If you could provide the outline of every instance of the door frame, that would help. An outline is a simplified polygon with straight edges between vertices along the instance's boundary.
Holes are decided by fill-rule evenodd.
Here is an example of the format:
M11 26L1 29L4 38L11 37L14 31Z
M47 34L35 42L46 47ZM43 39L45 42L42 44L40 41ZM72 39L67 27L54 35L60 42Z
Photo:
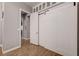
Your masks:
M30 15L30 12L27 11L21 8L19 10L19 15L20 25L20 29L21 29L21 13L22 11ZM20 46L22 42L21 43L21 39L20 40ZM21 36L20 34L20 39L21 37ZM21 31L21 30L20 30L20 31Z

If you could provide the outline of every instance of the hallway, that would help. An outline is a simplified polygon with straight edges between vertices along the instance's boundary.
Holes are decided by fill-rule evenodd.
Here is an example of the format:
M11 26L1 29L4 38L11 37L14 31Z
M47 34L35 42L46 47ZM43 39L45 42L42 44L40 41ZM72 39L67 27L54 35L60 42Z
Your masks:
M77 15L78 17L78 10L77 12L78 7L77 2L39 2L41 3L37 2L1 2L0 5L0 48L1 46L0 51L0 55L5 56L57 56L61 55L66 56L77 56L78 54L78 43L77 45L78 41L78 20ZM3 55L2 53L3 51ZM21 40L22 39L24 40Z
M13 51L9 52L5 54L2 54L0 49L0 55L5 56L60 56L60 55L54 52L48 50L40 46L34 45L29 43L31 42L28 40L24 41L26 40L22 40L22 47Z

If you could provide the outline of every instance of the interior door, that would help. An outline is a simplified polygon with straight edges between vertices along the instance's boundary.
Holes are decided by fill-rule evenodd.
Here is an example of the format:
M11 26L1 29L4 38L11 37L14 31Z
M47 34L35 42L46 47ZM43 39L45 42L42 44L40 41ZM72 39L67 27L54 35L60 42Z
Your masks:
M38 45L38 13L36 12L34 13L32 13L30 17L30 39L31 43Z
M7 2L5 3L4 4L4 33L3 46L3 51L10 50L8 49L19 48L21 45L21 21L20 16L21 18L19 11L19 9L15 6Z

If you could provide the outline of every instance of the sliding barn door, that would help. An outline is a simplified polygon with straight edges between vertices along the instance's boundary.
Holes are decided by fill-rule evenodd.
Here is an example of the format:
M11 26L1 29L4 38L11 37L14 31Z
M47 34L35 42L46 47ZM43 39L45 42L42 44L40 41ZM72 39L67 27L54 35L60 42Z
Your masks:
M38 13L34 12L36 13L32 13L30 17L30 39L31 43L38 45Z
M64 3L60 5L52 8L50 9L49 10L49 11L43 14L39 15L39 43L41 46L45 46L44 47L53 51L55 51L63 55L77 55L77 6L74 6L73 3Z
M56 46L57 45L53 43L56 43L56 39L55 41L56 37L56 20L52 18L56 16L51 14L53 14L51 11L53 10L49 10L49 11L40 15L39 16L39 44L44 47L50 49L53 47L55 48ZM54 11L54 13L55 13L55 12Z

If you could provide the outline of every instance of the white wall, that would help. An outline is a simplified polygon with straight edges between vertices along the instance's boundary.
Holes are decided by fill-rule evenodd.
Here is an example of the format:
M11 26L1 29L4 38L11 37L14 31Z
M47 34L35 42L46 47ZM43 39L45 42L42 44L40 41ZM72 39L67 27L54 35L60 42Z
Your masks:
M17 2L19 3L17 3L13 2L15 3L5 2L4 9L4 14L5 12L4 17L4 33L3 46L3 51L8 51L10 49L15 49L13 48L19 47L21 42L19 41L22 41L18 38L18 34L19 34L17 30L19 27L20 23L20 19L19 15L20 17L19 13L19 9L22 9L26 11L31 12L31 8L30 8L24 4L22 3Z
M20 8L26 11L31 12L32 10L33 9L22 2L7 2L7 4L15 6L19 9Z
M63 55L77 55L77 7L72 5L74 4L72 3L65 3L56 7L51 8L53 9L49 9L49 11L45 14L40 15L39 18L39 41L41 46L45 46L44 47L53 51L55 51Z

